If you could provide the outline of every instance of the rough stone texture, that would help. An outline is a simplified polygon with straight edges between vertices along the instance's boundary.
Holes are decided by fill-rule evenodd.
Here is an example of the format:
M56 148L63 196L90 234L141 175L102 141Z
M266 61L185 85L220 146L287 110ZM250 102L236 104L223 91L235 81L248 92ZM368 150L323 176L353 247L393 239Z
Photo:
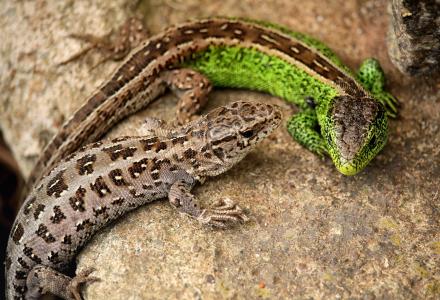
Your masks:
M436 0L389 0L389 7L391 18L390 26L388 36L388 49L390 57L398 69L403 73L410 75L419 75L440 74L440 1Z
M386 1L356 1L336 0L323 2L296 0L258 1L252 0L194 1L150 0L133 8L142 12L151 31L156 32L168 25L193 17L212 15L243 16L270 20L312 34L332 47L350 67L357 67L363 58L373 55L381 61L390 82L390 90L401 100L400 118L390 121L390 141L381 154L359 175L347 178L336 171L329 159L322 161L294 142L282 128L227 174L208 181L194 191L206 205L223 196L235 199L249 212L251 222L228 231L215 231L203 228L172 210L165 200L142 208L99 233L79 256L79 270L93 266L101 280L84 289L87 299L323 299L438 299L440 295L440 199L439 187L440 167L440 91L431 82L404 79L387 58L385 39L387 24ZM132 13L125 1L5 1L0 7L2 37L0 61L0 102L1 126L26 175L44 144L62 123L117 65L109 62L90 70L100 57L92 53L79 61L62 67L55 65L80 49L82 45L65 37L72 32L95 32L100 35L118 26ZM134 134L145 116L152 115L172 119L176 99L167 95L148 109L117 126L109 135ZM208 109L238 99L273 102L283 105L286 119L295 109L272 97L245 91L214 91Z

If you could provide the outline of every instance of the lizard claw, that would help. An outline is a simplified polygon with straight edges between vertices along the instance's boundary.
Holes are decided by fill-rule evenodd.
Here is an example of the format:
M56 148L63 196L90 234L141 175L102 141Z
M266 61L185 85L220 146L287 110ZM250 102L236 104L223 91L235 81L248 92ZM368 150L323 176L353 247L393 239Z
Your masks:
M230 199L226 198L218 201L209 209L203 211L201 215L197 219L204 225L219 228L226 228L232 224L235 224L248 221L249 219L243 211L235 202Z
M80 294L80 285L87 283L98 281L101 280L97 277L89 276L91 273L95 271L95 269L94 268L90 268L83 271L82 271L71 280L67 288L68 290L71 294L73 299L78 300L82 300L82 298Z

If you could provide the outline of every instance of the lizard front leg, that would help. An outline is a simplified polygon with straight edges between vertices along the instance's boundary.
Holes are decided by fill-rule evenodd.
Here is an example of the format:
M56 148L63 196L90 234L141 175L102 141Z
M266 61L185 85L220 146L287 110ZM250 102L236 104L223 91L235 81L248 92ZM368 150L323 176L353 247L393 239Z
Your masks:
M365 60L361 65L357 74L358 80L360 81L364 88L368 90L374 97L377 100L384 106L389 116L395 118L397 114L397 109L398 101L389 93L385 89L385 76L383 71L378 61L375 59L370 58Z
M82 298L80 294L80 286L85 283L96 281L99 279L90 275L93 271L93 269L86 270L80 273L73 278L65 275L47 266L41 265L36 265L29 274L26 281L27 289L26 299L38 299L42 295L48 293L58 296L64 299L73 300L81 300Z
M287 128L292 137L302 145L311 151L322 157L327 153L327 150L325 142L319 130L319 125L315 109L308 108L300 112L295 115L288 121Z
M212 88L210 81L202 74L187 68L183 68L163 72L160 76L161 79L170 90L175 94L178 99L176 118L172 125L182 125L193 120L194 116L204 107L208 99L208 95ZM165 121L154 118L147 118L142 129L146 134L155 134L159 136L166 136L172 131L173 127L166 124Z
M211 90L212 86L208 78L201 74L191 69L183 68L164 72L161 77L173 93L178 97L177 114L177 124L180 125L191 121L194 115L201 110L208 100L207 96Z
M177 180L171 187L169 193L169 201L173 207L175 207L178 211L193 217L198 220L201 224L213 227L221 228L225 228L232 224L247 221L248 217L244 213L241 208L230 199L221 200L217 202L212 206L206 209L200 207L197 200L191 191L193 184L189 183L184 180Z

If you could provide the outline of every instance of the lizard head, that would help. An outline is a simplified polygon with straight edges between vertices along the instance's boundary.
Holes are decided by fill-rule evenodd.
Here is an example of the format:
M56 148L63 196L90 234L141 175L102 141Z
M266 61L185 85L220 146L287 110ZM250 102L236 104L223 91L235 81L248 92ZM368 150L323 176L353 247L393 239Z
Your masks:
M326 124L322 129L322 134L326 141L329 154L338 170L345 175L354 175L363 169L381 150L384 146L387 140L387 118L385 110L380 103L369 97L365 97L362 99L354 99L348 95L334 98L327 114L328 118Z
M222 173L239 161L258 143L271 133L275 129L281 124L281 112L278 106L274 105L252 102L235 102L230 105L218 108L212 111L206 115L206 122L205 145L201 151L205 151L205 155L201 154L204 161L203 165L206 166L203 176L213 176Z

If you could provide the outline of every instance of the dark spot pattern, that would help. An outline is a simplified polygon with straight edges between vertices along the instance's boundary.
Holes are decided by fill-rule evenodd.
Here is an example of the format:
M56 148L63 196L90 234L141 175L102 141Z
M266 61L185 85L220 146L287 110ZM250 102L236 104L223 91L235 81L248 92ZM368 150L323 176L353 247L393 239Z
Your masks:
M93 167L93 165L97 158L95 154L88 154L78 159L77 162L76 166L79 175L85 175L92 174L94 170Z
M102 216L100 215L104 215L104 218L108 218L108 212L107 214L108 207L104 206L101 207L93 208L93 213L95 218Z
M86 219L82 221L78 223L77 222L76 229L77 232L85 230L90 232L93 229L94 223L89 220L91 219Z
M12 261L10 257L8 255L5 260L5 270L7 271L9 270L11 265L12 265Z
M19 257L17 260L21 266L25 269L29 269L30 268L29 266L22 257Z
M132 195L133 198L141 198L145 197L145 194L143 193L136 193L138 192L134 189L132 189L128 192Z
M220 139L216 140L215 139L212 143L212 145L217 145L231 141L235 139L236 139L235 135L230 135L226 136Z
M37 220L38 220L38 219L40 215L45 209L45 205L41 204L37 204L39 205L35 208L34 215L34 219Z
M178 136L180 137L173 138L171 141L173 145L177 145L179 144L183 145L185 141L186 142L187 141L187 137L185 136Z
M152 138L140 140L141 145L142 143L143 149L144 151L148 151L152 150L153 146L158 142L158 137L152 137Z
M223 160L225 156L224 152L222 148L217 148L213 149L214 154L220 159Z
M65 235L62 240L62 244L69 245L73 244L72 243L72 240L71 235Z
M142 187L143 189L148 190L152 190L154 187L152 185L148 184L149 185L143 184Z
M136 147L128 147L126 148L121 151L121 155L123 159L126 159L130 157L133 157L134 153L138 150L137 149Z
M15 279L20 280L25 280L27 277L27 272L21 271L22 270L17 270L15 274Z
M162 159L160 159L154 158L151 162L151 172L154 172L156 170L160 171L162 165L167 165L171 164L170 160L166 158Z
M18 245L20 240L22 237L24 233L24 229L21 223L17 223L17 224L13 233L12 236L13 241Z
M28 248L25 244L23 251L24 255L25 255L33 261L37 263L37 264L41 264L42 261L41 258L40 258L34 254L33 253L33 248L29 247Z
M65 182L63 177L65 170L63 170L59 172L48 182L46 192L48 196L54 195L56 199L57 198L61 197L61 193L66 190L68 189L68 187Z
M148 158L147 160L146 158L139 161L133 163L131 167L128 168L128 171L130 175L132 178L136 178L140 176L147 168L148 164Z
M86 193L86 189L80 186L79 187L75 193L75 196L69 198L69 203L73 210L75 211L84 212L85 210L85 203L84 198Z
M111 193L111 191L109 187L107 185L105 181L102 176L99 176L95 181L95 182L90 184L90 186L91 190L95 192L98 196L98 197L102 198Z
M153 172L151 172L151 176L154 181L157 181L160 177L160 173L157 171Z
M36 232L35 232L37 236L41 237L46 243L51 243L55 242L55 238L54 237L48 230L47 226L43 225L45 224L40 224Z
M49 261L54 264L57 264L61 262L60 258L59 257L59 253L57 252L51 251L49 255L48 256L48 261Z
M133 156L134 154L137 150L137 148L133 147L128 147L124 148L121 144L117 144L119 145L116 145L104 148L103 149L104 152L107 153L112 161L115 161L121 157L124 159L126 159Z
M54 206L53 209L54 214L50 217L50 221L51 220L53 224L57 224L61 223L62 220L67 218L66 217L65 214L62 212L60 206L56 205L58 206Z
M197 152L190 148L186 150L186 152L185 150L183 154L186 159L191 159L195 158L195 157L197 153Z
M131 138L130 136L120 136L122 137L118 137L111 140L112 143L117 143L125 141Z
M157 144L156 142L154 149L155 147L155 152L158 153L163 150L166 150L167 148L167 143L165 142L158 142Z
M19 285L13 284L14 291L19 294L23 294L24 295L26 293L27 289L28 288L24 285ZM25 298L22 297L18 297L20 296L15 297L14 295L14 300L21 300Z
M109 176L112 182L117 186L123 186L127 185L127 183L123 177L123 174L121 169L114 169L109 172Z
M78 150L79 154L80 152L84 152L84 151L97 148L101 146L102 146L103 143L100 141L96 142L93 143L89 144L88 144L79 148Z
M122 149L123 148L121 144L120 144L112 146L103 148L102 151L103 151L108 154L111 160L114 161L119 157L119 153Z
M121 197L115 199L110 203L113 205L121 206L124 203L125 199Z

